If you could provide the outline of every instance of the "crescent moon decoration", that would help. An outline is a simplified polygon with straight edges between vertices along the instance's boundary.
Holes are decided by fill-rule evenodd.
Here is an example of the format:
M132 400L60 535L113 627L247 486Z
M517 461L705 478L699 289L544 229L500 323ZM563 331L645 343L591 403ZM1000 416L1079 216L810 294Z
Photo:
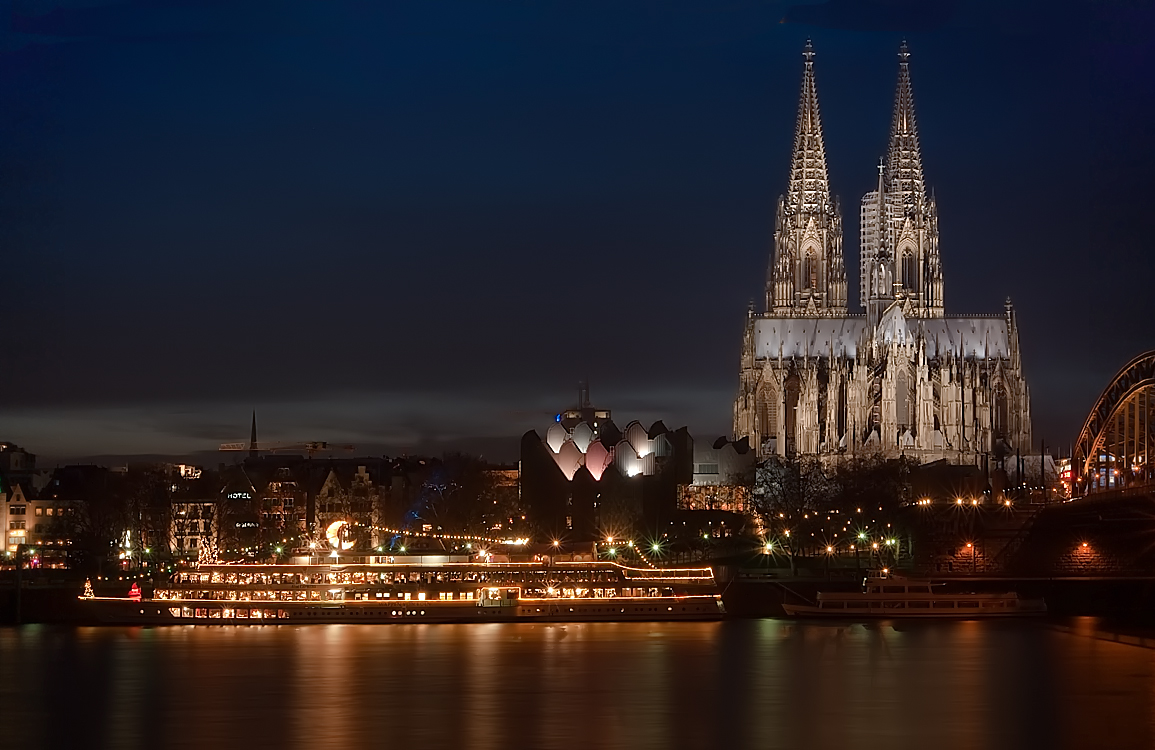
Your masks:
M349 525L347 521L342 520L331 523L327 528L325 533L330 546L334 549L347 550L354 546L354 542L343 537L343 532Z

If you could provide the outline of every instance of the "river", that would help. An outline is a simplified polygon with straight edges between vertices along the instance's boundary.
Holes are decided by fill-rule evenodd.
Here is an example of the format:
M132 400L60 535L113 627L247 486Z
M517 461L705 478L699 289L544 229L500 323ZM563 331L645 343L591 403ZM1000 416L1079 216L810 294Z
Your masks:
M34 625L0 628L0 747L10 748L266 748L303 749L386 748L920 748L1147 748L1155 746L1155 651L1057 631L1042 622L943 622L912 624L807 624L767 619L704 623L179 626L150 628L95 628Z

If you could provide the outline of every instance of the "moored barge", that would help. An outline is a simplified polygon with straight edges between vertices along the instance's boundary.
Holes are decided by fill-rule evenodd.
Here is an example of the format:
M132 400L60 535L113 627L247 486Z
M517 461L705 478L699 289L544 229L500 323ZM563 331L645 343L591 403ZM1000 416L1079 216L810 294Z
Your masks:
M1042 600L1021 599L1016 592L984 593L950 593L942 590L943 584L891 575L883 571L868 575L860 592L818 592L816 604L783 603L783 608L789 616L851 619L872 618L967 619L1044 615L1048 609Z

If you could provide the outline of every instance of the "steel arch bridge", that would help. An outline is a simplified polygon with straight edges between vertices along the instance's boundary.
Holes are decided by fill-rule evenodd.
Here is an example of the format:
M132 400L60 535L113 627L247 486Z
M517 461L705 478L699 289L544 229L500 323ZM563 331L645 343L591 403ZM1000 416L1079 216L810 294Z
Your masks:
M1155 483L1155 472L1149 461L1155 442L1152 426L1155 415L1155 351L1150 351L1134 358L1121 369L1103 392L1090 412L1073 450L1071 468L1076 484L1076 494L1081 495Z

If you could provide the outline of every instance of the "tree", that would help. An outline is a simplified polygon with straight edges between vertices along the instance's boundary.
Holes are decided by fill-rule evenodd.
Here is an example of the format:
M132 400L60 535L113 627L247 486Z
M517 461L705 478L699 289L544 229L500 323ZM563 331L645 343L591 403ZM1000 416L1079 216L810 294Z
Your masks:
M838 505L843 512L849 512L857 508L870 508L872 512L889 516L909 499L911 473L916 464L911 458L888 459L876 456L861 456L845 460L836 465L834 475L839 494Z
M796 573L796 555L805 551L805 543L816 529L821 530L820 511L828 510L838 495L838 487L829 477L821 462L814 456L788 458L772 455L756 466L751 502L755 514L771 539L777 537L777 543L788 554L792 574Z
M433 529L460 534L482 534L488 531L486 527L487 517L492 518L495 490L495 477L488 471L489 465L477 458L464 454L447 454L442 461L434 465L421 487L418 504L413 516L419 522L431 525Z

